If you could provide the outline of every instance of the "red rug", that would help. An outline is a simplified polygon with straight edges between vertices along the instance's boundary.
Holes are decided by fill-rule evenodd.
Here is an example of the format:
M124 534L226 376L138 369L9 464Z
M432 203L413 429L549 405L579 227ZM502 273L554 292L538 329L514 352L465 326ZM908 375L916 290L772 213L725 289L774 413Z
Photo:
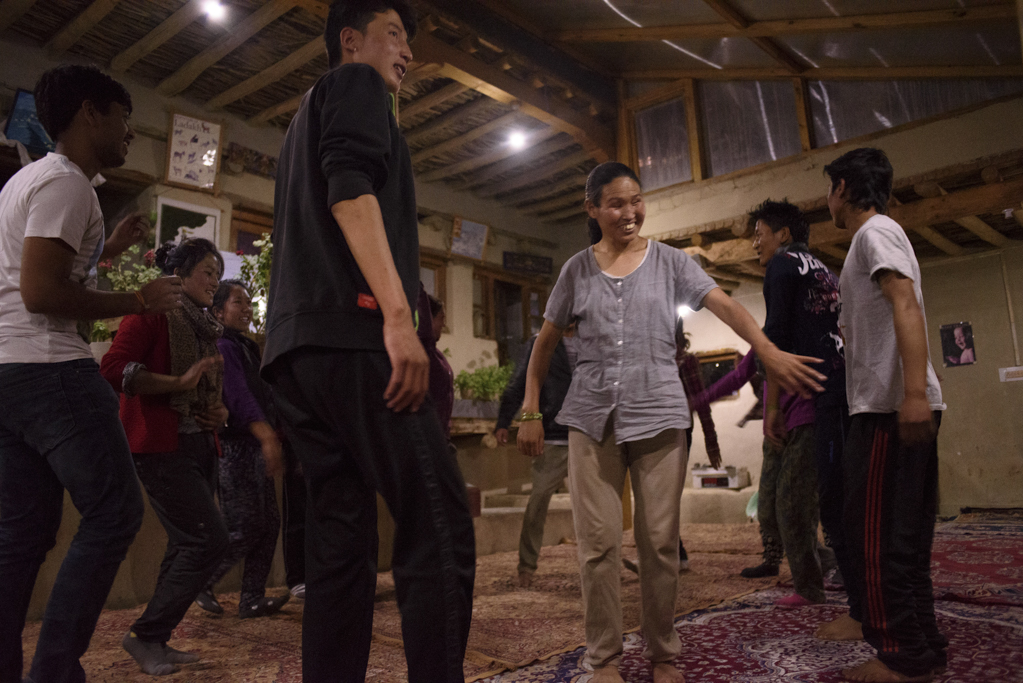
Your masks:
M988 604L1023 606L1023 512L1015 511L968 513L961 515L951 522L937 525L932 556L932 575L936 599Z

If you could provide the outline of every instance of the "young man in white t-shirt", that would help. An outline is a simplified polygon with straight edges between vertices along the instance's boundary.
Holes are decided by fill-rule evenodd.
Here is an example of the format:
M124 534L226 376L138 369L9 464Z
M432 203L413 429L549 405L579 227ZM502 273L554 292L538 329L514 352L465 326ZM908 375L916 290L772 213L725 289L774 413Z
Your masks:
M892 187L893 170L883 150L862 147L847 153L824 168L830 179L828 205L836 226L852 232L852 243L840 277L841 310L840 320L845 346L847 395L851 419L844 455L845 533L855 575L845 581L855 581L862 599L860 613L849 616L862 623L863 637L877 650L877 658L841 672L846 680L876 682L928 681L945 668L947 640L939 631L935 620L930 571L931 548L937 509L937 431L944 406L936 374L930 362L919 266L911 244L902 227L885 214Z
M21 683L23 670L21 636L36 577L61 523L65 489L83 518L53 585L27 681L80 683L86 679L78 658L85 652L117 571L142 521L143 504L127 440L119 419L119 402L109 383L102 378L87 342L76 332L76 322L143 312L161 313L181 306L180 278L161 278L132 293L99 292L95 289L97 260L114 256L144 236L149 224L139 215L128 216L105 240L103 216L91 180L102 168L122 166L134 133L129 124L131 97L121 85L94 67L60 66L42 75L35 90L38 118L57 145L57 151L21 169L0 191L0 584L0 683Z

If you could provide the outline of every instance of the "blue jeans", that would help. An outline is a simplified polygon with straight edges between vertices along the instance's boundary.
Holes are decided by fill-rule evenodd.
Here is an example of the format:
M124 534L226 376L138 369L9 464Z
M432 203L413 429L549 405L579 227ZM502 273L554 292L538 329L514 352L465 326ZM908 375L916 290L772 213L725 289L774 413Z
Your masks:
M78 683L86 679L78 659L84 654L117 572L141 524L144 506L127 439L119 419L117 397L91 358L60 363L0 364L0 593L0 683L22 682L22 632L38 571L49 550L53 548L62 517L65 489L83 519L65 556L50 595L29 676L40 683Z

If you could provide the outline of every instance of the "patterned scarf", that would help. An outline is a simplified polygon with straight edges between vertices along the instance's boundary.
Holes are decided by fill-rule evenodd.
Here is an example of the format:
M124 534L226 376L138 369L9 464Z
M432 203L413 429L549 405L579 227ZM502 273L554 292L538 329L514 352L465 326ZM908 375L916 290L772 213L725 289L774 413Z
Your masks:
M181 376L200 359L219 355L216 342L222 335L224 327L207 311L197 305L185 295L182 308L167 313L171 361L170 375ZM203 375L196 388L170 395L170 406L184 417L201 413L222 400L223 366L217 365Z

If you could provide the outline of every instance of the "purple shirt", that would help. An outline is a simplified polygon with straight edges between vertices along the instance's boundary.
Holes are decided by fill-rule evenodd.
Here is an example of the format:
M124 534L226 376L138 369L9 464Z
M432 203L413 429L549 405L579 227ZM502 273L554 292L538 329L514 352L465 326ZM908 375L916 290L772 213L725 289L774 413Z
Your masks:
M224 360L223 400L232 418L232 424L248 425L254 422L266 422L267 420L256 398L249 389L243 365L242 354L236 343L225 337L217 340L218 349Z
M710 387L692 399L692 410L696 411L716 400L737 391L756 375L755 353L751 349L735 369ZM781 392L779 399L780 408L784 413L786 430L790 430L798 426L814 423L814 411L812 399L805 399L798 395ZM766 429L766 402L764 424ZM764 389L766 396L766 381Z

